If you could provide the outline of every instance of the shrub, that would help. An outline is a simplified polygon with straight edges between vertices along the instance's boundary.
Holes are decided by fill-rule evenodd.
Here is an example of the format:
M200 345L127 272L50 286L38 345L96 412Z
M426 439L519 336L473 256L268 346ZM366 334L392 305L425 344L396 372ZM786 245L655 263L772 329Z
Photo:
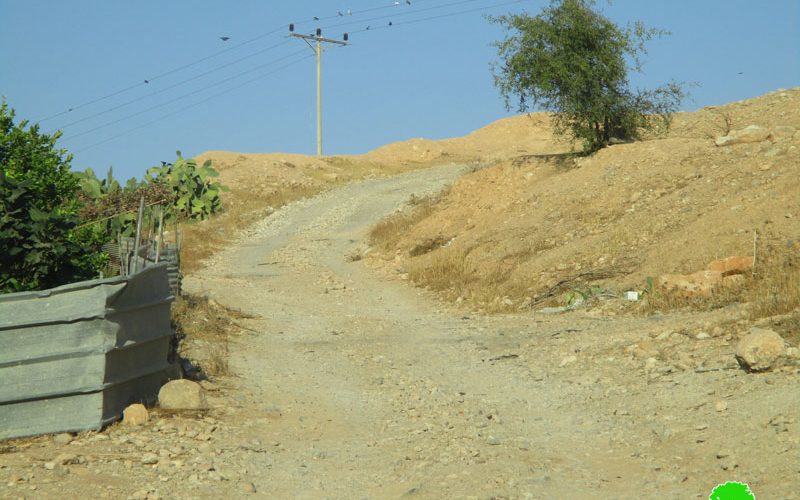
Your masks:
M652 90L634 91L629 88L628 73L631 62L635 71L641 71L641 55L645 53L644 43L667 32L646 28L640 22L623 29L592 9L593 0L554 0L539 15L532 17L526 14L490 17L491 21L505 27L511 34L497 44L499 61L495 66L495 83L510 110L512 97L517 97L519 111L524 112L536 104L555 113L554 122L556 132L561 135L567 134L583 143L585 152L593 152L609 144L612 139L630 140L638 138L642 131L667 129L671 116L685 95L680 84L672 82Z
M107 258L99 250L98 242L86 239L87 235L74 231L78 220L77 213L78 203L76 192L78 181L70 171L71 156L64 150L55 148L58 133L51 136L39 133L38 126L27 127L27 120L14 124L15 112L3 101L0 107L0 256L0 293L47 288L97 276Z

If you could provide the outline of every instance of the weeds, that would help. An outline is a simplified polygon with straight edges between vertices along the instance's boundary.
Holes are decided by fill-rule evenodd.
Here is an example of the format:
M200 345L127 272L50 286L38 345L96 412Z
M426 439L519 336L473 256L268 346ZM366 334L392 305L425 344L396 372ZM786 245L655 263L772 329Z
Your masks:
M369 234L369 244L383 251L393 250L404 234L414 225L430 216L434 211L435 207L449 193L449 188L446 188L438 194L421 197L412 195L408 203L410 209L397 212L379 221L371 230Z
M796 240L769 235L760 236L757 251L758 257L753 270L742 275L742 279L735 286L719 287L706 297L689 297L676 293L671 293L657 287L652 288L643 307L643 312L665 311L685 309L690 310L706 310L715 309L738 303L747 303L750 321L770 323L783 334L786 339L795 344L800 343L800 247Z
M180 355L198 367L201 375L210 376L224 376L230 373L228 362L228 343L231 335L237 334L243 328L235 323L234 319L242 319L252 317L225 307L205 297L185 294L177 298L172 307L172 315L174 327L180 343L179 350Z

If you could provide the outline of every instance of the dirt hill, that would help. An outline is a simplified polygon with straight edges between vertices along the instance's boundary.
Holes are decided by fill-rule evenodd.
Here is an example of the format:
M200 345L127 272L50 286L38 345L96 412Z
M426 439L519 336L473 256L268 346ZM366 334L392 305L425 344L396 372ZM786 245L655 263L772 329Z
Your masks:
M376 236L377 254L417 284L442 291L448 300L462 302L482 311L525 310L552 291L597 286L616 292L643 289L647 278L667 273L690 273L705 268L709 261L731 255L753 255L754 231L784 245L796 245L800 230L800 89L777 91L758 98L678 115L668 136L609 147L585 158L520 156L461 177L438 202L397 215L390 230ZM717 138L753 125L767 129L752 141L718 147ZM512 129L525 121L523 116L491 125L487 130L505 128L512 143L525 135ZM537 153L558 153L564 149L548 149L546 120L541 119L538 138L532 142ZM483 136L483 130L445 144L463 143Z
M547 114L537 113L499 120L464 137L443 140L413 139L387 145L362 155L330 156L320 157L287 153L245 153L218 151L206 152L195 158L201 162L210 159L221 174L220 180L233 191L224 197L227 212L214 220L188 227L185 231L183 262L188 271L197 269L203 259L227 245L241 228L260 220L288 202L315 194L353 180L390 175L424 167L446 163L479 163L494 162L526 155L568 151L569 145L552 139Z

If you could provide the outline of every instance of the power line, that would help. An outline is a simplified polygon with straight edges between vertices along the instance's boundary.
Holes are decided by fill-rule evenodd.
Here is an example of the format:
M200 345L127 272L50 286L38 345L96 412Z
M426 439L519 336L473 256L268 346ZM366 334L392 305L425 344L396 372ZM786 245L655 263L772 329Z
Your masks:
M175 115L202 104L218 97L238 89L268 76L273 75L287 68L315 56L311 55L306 55L266 73L245 81L237 85L222 91L213 94L203 99L161 116L155 119L133 128L129 129L111 137L105 139L89 145L75 151L79 153L106 143L159 122L167 118Z
M311 56L307 56L280 67L266 74L247 81L178 110L167 114L143 125L121 133L112 137L78 150L75 152L81 152L125 135L129 133L140 129L210 100L215 97L228 93L264 77L270 75L295 64ZM256 67L252 69L238 74L171 100L149 108L143 111L122 118L69 137L63 140L72 139L115 124L130 118L161 107L240 77L284 59L301 53L297 52L282 58ZM407 25L476 12L531 1L529 0L515 0L464 10L393 23L393 26ZM451 2L449 6L468 3L475 0L462 0L458 2ZM387 29L391 26L380 26L372 29ZM358 33L371 31L368 29L352 31ZM429 7L426 11L434 10Z
M394 23L387 25L366 28L352 31L351 33L363 33L381 29L388 29L392 27L412 24L461 15L476 12L488 10L495 8L532 1L530 0L512 0L512 1L480 7L433 16Z
M94 98L57 113L52 114L41 119L35 121L35 123L42 123L86 107L122 94L148 84L147 82L152 82L186 69L246 45L262 39L285 30L285 27L290 23L284 23L266 32L208 55L150 77L144 78L142 82L128 86L97 98ZM394 8L399 5L397 1L390 4L357 11L348 11L348 15L358 15L379 10ZM323 17L315 17L309 20L305 20L293 23L297 25L311 23L327 19L333 19L345 15L340 10L336 14ZM416 2L422 2L427 0L413 0Z
M408 15L421 13L425 12L454 6L474 2L480 0L458 0L446 4L434 6L422 9L417 9L413 11L409 11L388 15L384 15L361 20L344 22L323 27L323 30L346 26L350 26L356 24L362 24L368 22L385 19L389 19Z
M273 60L219 81L166 101L144 109L115 120L102 124L90 129L62 138L62 140L68 141L116 124L129 119L160 108L191 96L241 77L279 62L303 53L305 49L292 53L280 58Z
M92 114L55 128L55 130L62 130L66 128L92 119L117 110L156 95L158 95L197 79L238 63L242 61L259 55L289 43L290 41L286 40L237 59L186 79L161 89L139 97L132 99L120 104Z

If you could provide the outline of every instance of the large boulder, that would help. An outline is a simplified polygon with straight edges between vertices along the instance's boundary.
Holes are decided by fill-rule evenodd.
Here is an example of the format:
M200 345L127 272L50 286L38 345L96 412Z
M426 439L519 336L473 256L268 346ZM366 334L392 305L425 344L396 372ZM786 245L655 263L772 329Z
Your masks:
M733 275L742 274L752 269L754 260L753 256L735 256L710 262L707 269L713 271L718 271L722 273L723 277Z
M761 142L770 138L771 133L769 129L755 125L750 125L744 129L730 132L727 136L718 137L715 142L717 146L725 146L743 143Z
M170 381L160 389L158 397L159 406L163 409L170 410L204 410L208 408L204 390L198 383L184 379Z
M742 339L737 346L736 352L735 356L740 365L745 369L749 371L764 371L779 366L787 352L784 340L780 335L772 330L768 329L753 327L747 336Z
M722 285L723 281L723 274L719 271L706 270L687 275L670 274L662 275L659 279L659 286L667 291L672 292L687 297L696 297L709 296L716 287Z

